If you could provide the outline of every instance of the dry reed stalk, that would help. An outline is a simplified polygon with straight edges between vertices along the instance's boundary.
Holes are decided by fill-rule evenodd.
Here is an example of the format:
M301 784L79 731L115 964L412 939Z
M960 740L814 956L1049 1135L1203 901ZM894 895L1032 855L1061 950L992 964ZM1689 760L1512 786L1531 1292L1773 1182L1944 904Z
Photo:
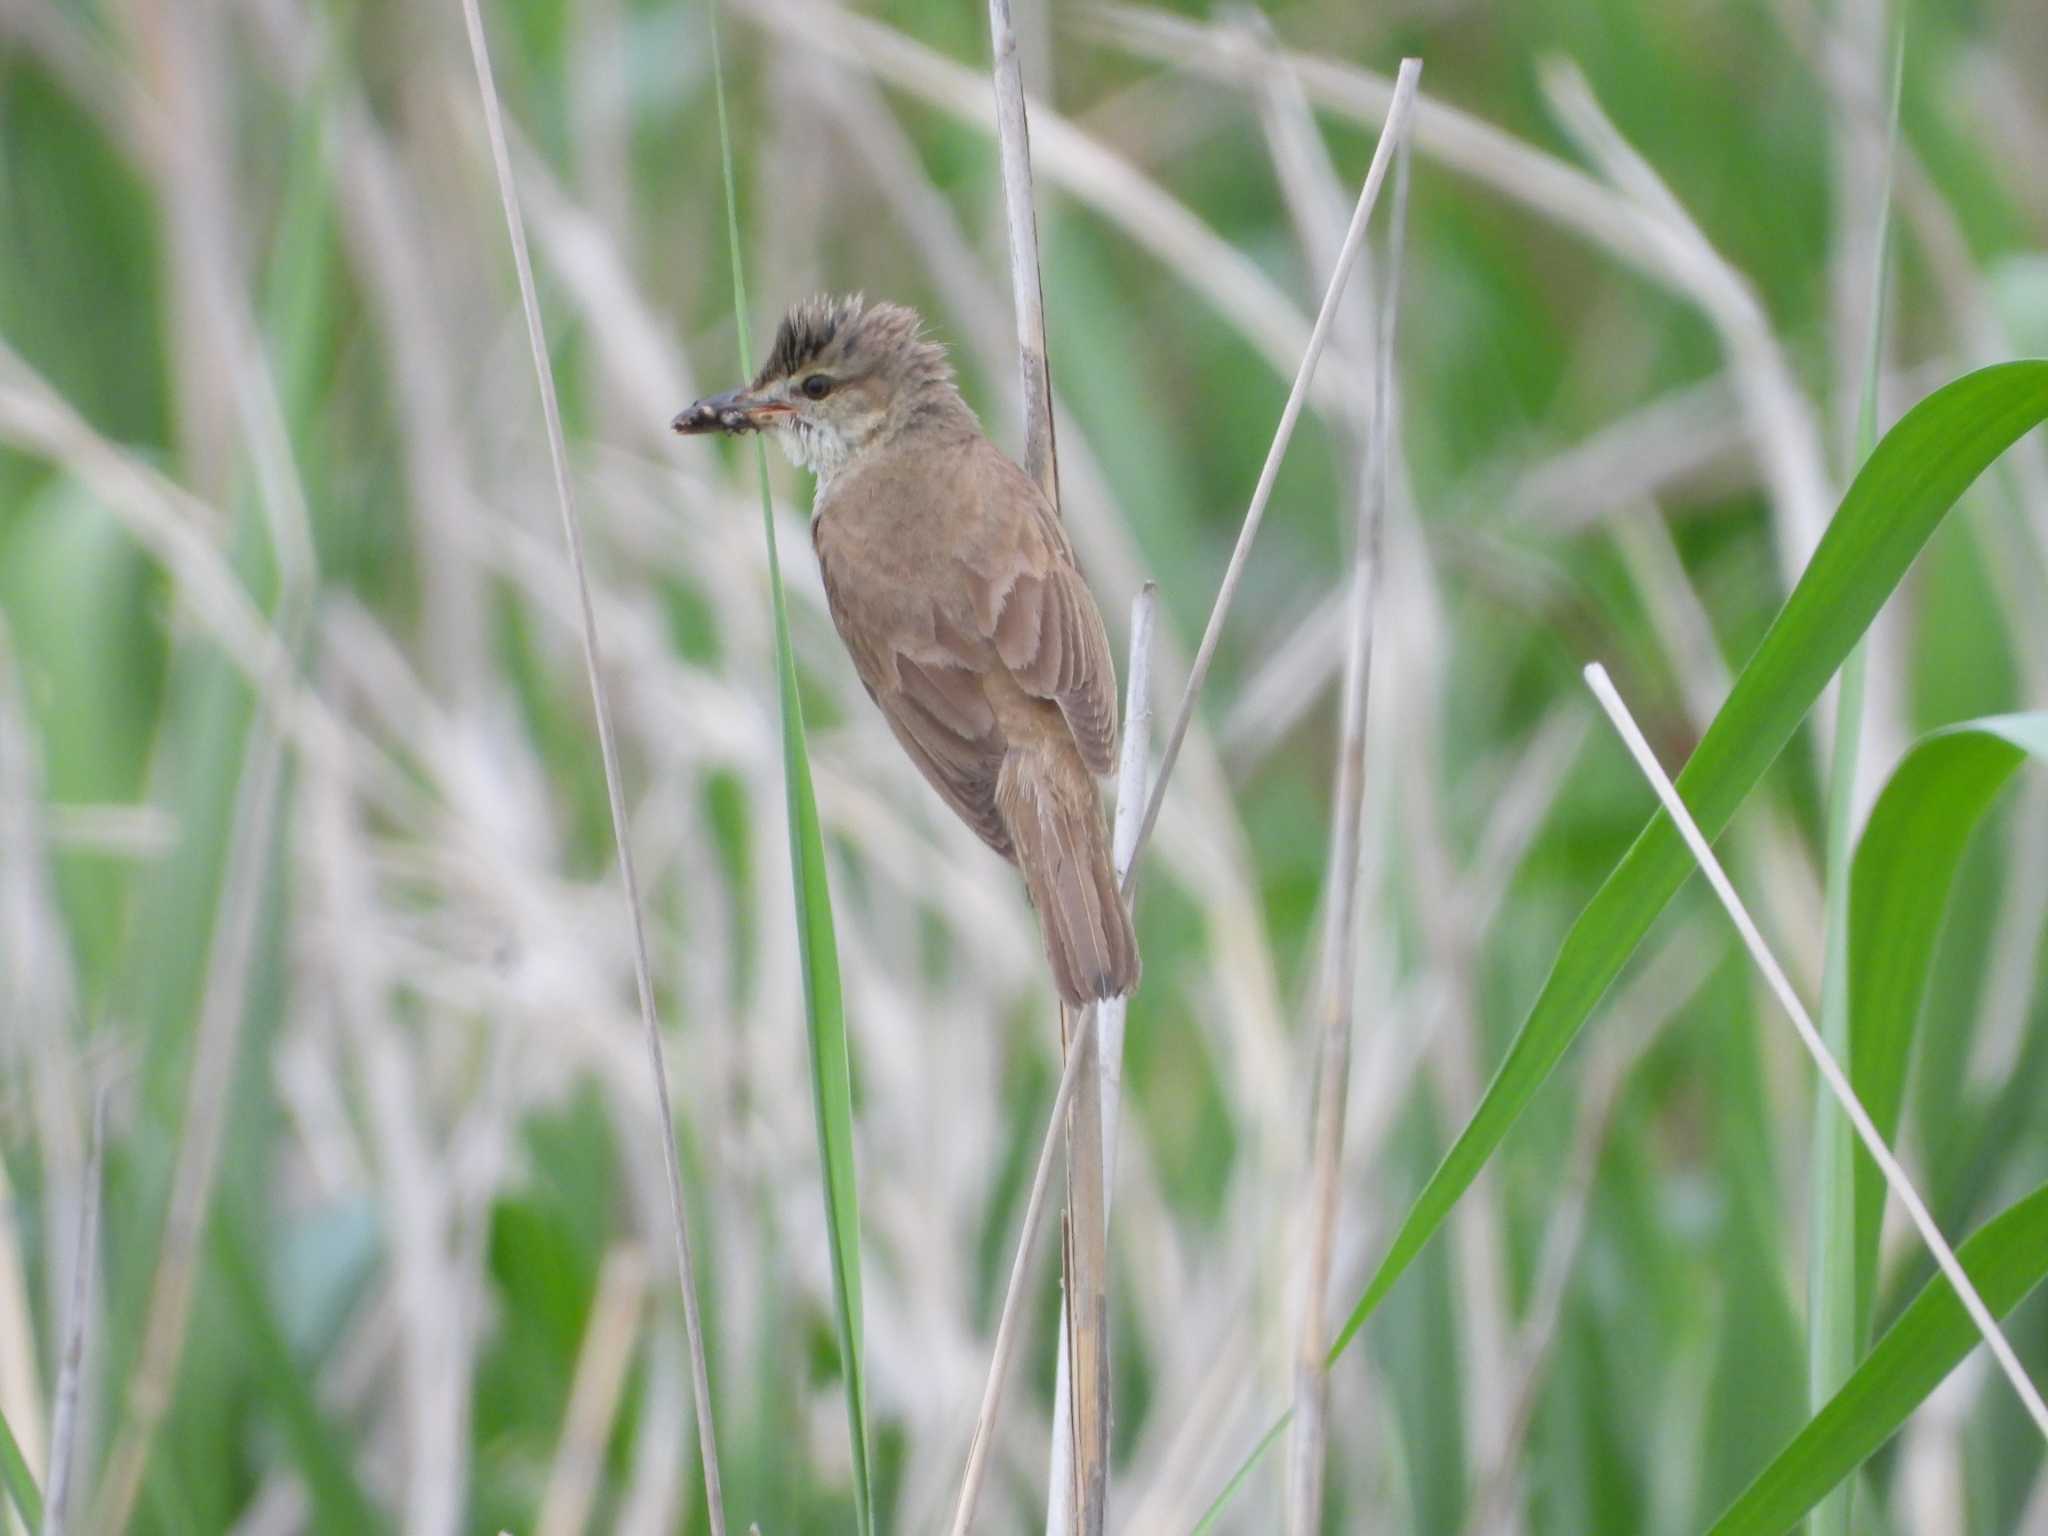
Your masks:
M1103 1121L1099 1073L1084 1074L1067 1112L1067 1202L1064 1218L1064 1351L1070 1385L1067 1414L1060 1418L1054 1436L1067 1435L1071 1446L1071 1474L1062 1497L1070 1498L1074 1517L1067 1528L1084 1536L1102 1536L1106 1524L1111 1391L1108 1328L1107 1207L1102 1149ZM1073 1054L1079 1033L1092 1030L1099 1010L1096 1006L1077 1011L1061 1007L1062 1049Z
M51 1439L41 1536L64 1536L70 1528L71 1491L78 1462L81 1428L80 1395L92 1319L97 1301L99 1236L102 1196L107 1091L103 1085L95 1094L88 1154L74 1252L71 1304L53 1401Z
M2048 1467L2044 1467L2037 1477L2016 1529L2024 1531L2048 1530Z
M1185 815L1175 817L1175 855L1213 930L1225 936L1216 965L1232 995L1228 1009L1238 1049L1255 1040L1273 1064L1247 1074L1252 1082L1271 1082L1279 1091L1266 1096L1274 1111L1260 1142L1278 1147L1290 1139L1292 1119L1285 1091L1285 1050L1266 971L1232 963L1235 945L1260 954L1256 923L1244 919L1257 911L1236 812L1227 794L1228 782L1198 721L1191 742L1195 749L1181 778ZM954 315L954 324L999 379L1010 365L999 300L952 211L925 178L870 75L821 68L820 90L826 103L843 121L846 142L862 146L856 165L911 232L910 243ZM1106 476L1090 452L1085 423L1072 420L1055 399L1053 409L1061 446L1062 501L1069 515L1069 528L1099 592L1144 586L1142 556L1116 509ZM1150 648L1135 648L1168 677L1184 673L1186 664L1169 632L1160 632ZM1105 1139L1113 1165L1117 1116L1113 1103L1105 1102ZM1143 785L1117 800L1119 817L1136 811ZM1108 1049L1103 1057L1105 1073L1117 1065L1118 1053ZM1333 249L1343 230L1340 207Z
M90 1133L78 1123L81 1101L79 1064L69 1036L79 994L60 913L41 754L7 617L0 613L0 847L7 851L0 859L0 1076L8 1085L0 1097L0 1118L24 1112L33 1119L43 1170L43 1202L53 1216L84 1199L79 1181ZM48 1426L37 1344L35 1287L23 1252L24 1223L0 1222L0 1408L29 1467L48 1467ZM65 1276L57 1244L49 1243L41 1265L44 1291L55 1293ZM15 1209L16 1193L5 1167L0 1165L0 1209ZM27 1529L8 1514L5 1530Z
M1696 304L1720 335L1751 437L1774 503L1773 533L1788 588L1803 569L1826 524L1833 504L1819 432L1810 403L1793 375L1752 286L1712 245L1647 161L1623 137L1601 109L1583 75L1571 64L1552 60L1542 75L1546 93L1558 118L1621 193L1641 224L1645 238L1660 250L1677 289Z
M1130 857L1122 876L1127 897L1133 888L1137 860L1158 819L1165 787L1187 734L1221 629L1271 493L1277 473L1329 335L1346 278L1362 246L1367 225L1413 105L1419 63L1404 61L1394 100L1295 378L1184 691L1182 701L1151 789L1131 834Z
M1211 1290L1223 1302L1215 1317L1181 1325L1183 1331L1217 1339L1216 1350L1195 1381L1156 1386L1159 1396L1192 1405L1176 1427L1172 1443L1141 1485L1141 1495L1129 1517L1135 1530L1184 1530L1194 1525L1211 1496L1203 1490L1204 1472L1224 1456L1242 1454L1243 1444L1229 1439L1230 1430L1265 1427L1229 1416L1232 1408L1249 1408L1254 1349L1248 1276L1236 1271ZM1458 916L1461 949L1475 951L1501 910L1513 876L1564 788L1587 723L1570 710L1557 710L1493 773L1480 775L1511 787L1498 798L1449 907ZM1367 1179L1424 1060L1446 1022L1449 1009L1441 982L1425 978L1395 996L1386 1013L1414 1021L1404 1040L1390 1045L1383 1036L1361 1084L1369 1092L1353 1106L1344 1170L1346 1180ZM1406 665L1382 679L1387 719L1407 718L1398 696L1412 687ZM1404 561L1389 547L1386 562L1390 577L1404 570ZM1407 636L1416 628L1411 623L1389 631ZM1398 521L1387 533L1398 536L1403 526ZM1388 588L1389 604L1400 587ZM1195 1310L1182 1306L1176 1318Z
M1694 588L1667 523L1652 504L1636 516L1611 519L1610 536L1645 610L1678 685L1692 729L1704 734L1733 684L1704 600ZM1817 987L1821 973L1820 937L1825 926L1820 876L1805 852L1805 842L1782 802L1759 805L1753 821L1733 831L1758 879L1757 901L1776 931L1790 936L1780 943L1795 980Z
M1220 1035L1222 1016L1237 1022L1215 1049L1258 1055L1229 1081L1245 1086L1258 1103L1259 1145L1277 1149L1294 1141L1286 1055L1244 842L1223 774L1198 726L1180 776L1186 813L1174 815L1178 869L1201 901L1216 942L1216 969L1228 1006L1202 1020ZM564 203L560 211L586 234L550 240L550 183L535 183L514 139L515 166L530 200L542 259L552 260L568 294L606 339L597 356L636 379L650 376L643 360L661 349L663 333L612 262L612 275L600 282L595 254L586 250L589 221ZM860 166L919 233L911 243L926 262L949 273L946 294L977 297L955 321L1001 377L1009 366L1000 302L948 210L920 177L883 177L863 154ZM1100 591L1136 587L1142 564L1121 520L1107 514L1115 504L1082 430L1053 403L1063 445L1061 480L1073 534ZM955 888L943 904L993 918L1009 910L982 885L959 880L950 862L911 858L909 844L923 840L866 785L823 762L815 765L825 811L865 848L899 871L916 861ZM618 523L622 535L644 526L640 547L648 558L674 564L672 497L665 497L660 518ZM813 564L793 558L787 566L793 595L822 607ZM819 73L879 104L871 75L822 68ZM874 149L877 123L893 127L885 112L868 111L849 139ZM1169 676L1186 669L1168 634L1160 636L1159 666ZM654 470L636 460L637 478L672 486L673 468ZM1058 119L1048 148L1038 147L1041 168L1062 153ZM746 632L752 615L743 610L728 613L728 628ZM986 106L987 87L948 64ZM724 524L713 518L701 537L717 539ZM759 560L759 545L741 543L744 559ZM495 543L480 552L488 560L501 552ZM561 608L572 608L563 582ZM979 936L969 948L986 952ZM636 657L634 676L648 663ZM1000 942L1015 942L1014 928Z
M540 392L564 540L576 583L584 658L598 731L620 876L632 934L636 985L656 1099L690 1356L708 1512L713 1536L724 1536L725 1524L702 1322L664 1056L613 721L603 675L600 644L569 473L561 417L511 165L501 107L493 78L478 0L463 0L463 9Z
M398 764L297 679L292 660L294 644L270 625L222 554L215 537L226 522L216 508L189 494L139 457L96 433L47 381L0 340L0 439L69 469L116 515L131 538L163 569L181 599L182 608L237 668L276 730L288 736L298 751L338 763L376 792L382 805L400 818L419 819L429 806L411 778Z
M1562 227L1580 233L1697 305L1720 332L1743 403L1746 425L1780 514L1776 529L1781 567L1796 576L1832 506L1811 406L1787 367L1760 306L1745 280L1716 253L1654 175L1595 112L1591 120L1560 96L1561 113L1575 133L1599 124L1597 139L1584 140L1615 186L1604 185L1551 155L1442 102L1424 102L1417 107L1417 147L1450 169L1484 183ZM1245 83L1277 67L1292 70L1317 105L1369 122L1385 111L1393 89L1382 76L1301 52L1269 56L1236 28L1192 22L1150 8L1114 5L1084 14L1081 27L1117 47L1221 79Z
M1017 330L1019 371L1024 414L1024 466L1057 511L1060 504L1030 146L1028 119L1018 46L1009 0L989 0L996 123Z
M1392 479L1389 462L1395 442L1393 379L1411 135L1405 118L1397 125L1391 114L1381 142L1397 155L1380 308L1375 330L1375 383L1361 494L1357 497L1351 620L1347 644L1319 1005L1322 1016L1313 1125L1309 1241L1301 1274L1302 1296L1294 1388L1295 1415L1288 1480L1288 1529L1297 1536L1314 1536L1321 1526L1328 1433L1327 1299L1334 1253L1357 975L1356 902L1372 652L1382 525ZM1400 77L1412 96L1420 73L1419 60L1403 60Z
M1271 496L1280 465L1300 415L1312 377L1325 346L1349 270L1363 244L1367 225L1414 101L1418 62L1406 59L1402 66L1391 106L1334 269L1211 612L1163 753L1134 843L1132 868L1125 878L1126 893L1130 891L1137 861L1157 821L1166 785L1182 747L1225 620Z
M1912 233L1945 308L1961 359L1976 368L2005 360L2021 351L1992 300L1962 224L1900 122L1893 145L1895 214ZM1986 972L1984 1019L1972 1042L1969 1077L1985 1088L2006 1080L2025 1037L2044 919L2048 919L2048 860L2015 860L2009 872L2005 899L1999 904ZM2048 607L2040 603L2043 528L2030 527L2024 509L2048 507L2048 455L2037 433L2010 448L2000 463L2017 514L1983 523L1995 547L1987 565L2009 629L2019 640L2012 650L2027 699L2048 698ZM1776 9L1787 38L1837 100L1837 118L1844 128L1862 120L1864 141L1885 135L1889 105L1881 59L1874 68L1867 35L1861 50L1812 5L1785 0ZM2022 847L2048 846L2048 793L2031 784L2019 788L2012 843ZM1903 743L1880 744L1867 755L1878 762L1893 760ZM1900 396L1914 399L1925 390L1916 383L1899 389ZM1949 377L1962 364L1944 362L1939 377ZM1873 680L1883 679L1895 668L1880 664Z
M1157 586L1147 581L1132 604L1124 722L1111 850L1120 883L1128 872L1134 854L1148 763L1152 715L1150 696L1152 650L1157 610ZM1106 1232L1114 1193L1127 997L1117 997L1099 1005L1097 1051L1102 1101L1101 1121L1104 1176L1104 1223ZM1051 1441L1046 1529L1050 1536L1069 1530L1072 1521L1073 1445L1068 1430L1072 1385L1068 1358L1063 1351L1056 1364L1053 1430ZM1061 1297L1060 1335L1067 1333L1067 1297Z
M1738 397L1726 372L1664 392L1540 459L1516 465L1503 476L1499 469L1479 471L1472 487L1459 501L1472 507L1476 518L1489 518L1501 526L1529 525L1555 537L1593 530L1604 521L1646 508L1649 500L1713 474L1715 490L1731 488L1716 471L1739 455L1747 441Z
M1893 1193L1905 1208L1928 1249L2043 1438L2048 1440L2048 1408L1899 1162L1877 1130L1713 852L1600 663L1593 663L1585 669L1586 679L1722 903L1774 996L1790 1017L1805 1049Z
M550 1468L534 1529L537 1536L581 1536L605 1470L605 1454L640 1331L646 1290L646 1264L637 1247L621 1243L607 1251L599 1271L596 1293L577 1359L560 1441Z
M1063 1228L1063 1271L1067 1301L1064 1349L1073 1389L1067 1421L1054 1431L1072 1436L1074 1497L1082 1536L1102 1536L1106 1516L1110 1413L1106 1202L1102 1138L1103 1112L1100 1073L1085 1073L1067 1108L1067 1200ZM1012 288L1016 314L1025 439L1024 465L1058 515L1060 504L1027 112L1018 47L1008 0L989 0L995 123L1001 165ZM1061 1006L1061 1047L1070 1059L1081 1051L1077 1035L1092 1025L1098 1009L1076 1010ZM972 1502L963 1495L959 1530L969 1517Z
M1037 171L1154 255L1238 329L1278 375L1285 376L1305 344L1304 316L1253 260L1233 247L1160 185L1066 119L1040 106L1034 111ZM745 19L798 44L847 61L956 118L987 130L994 124L986 81L885 24L815 0L761 0L740 12ZM1354 410L1347 392L1325 385L1315 397L1318 408L1341 418Z
M1446 168L1488 186L1563 228L1575 231L1664 283L1672 279L1664 259L1619 196L1574 166L1439 99L1418 101L1415 128L1417 149ZM1383 120L1392 100L1395 84L1384 76L1319 54L1272 48L1234 24L1195 21L1147 6L1107 4L1076 11L1074 25L1082 34L1130 54L1213 80L1248 86L1275 70L1294 76L1316 106L1365 124Z
M1069 1110L1086 1061L1100 1051L1099 1009L1084 1010L1081 1023L1063 1066L1025 1208L999 1319L987 1381L972 1434L962 1485L950 1527L953 1536L966 1536L971 1528L999 1410L1001 1394L1014 1353L1016 1325L1020 1319L1024 1277L1043 1211L1056 1149L1068 1124Z

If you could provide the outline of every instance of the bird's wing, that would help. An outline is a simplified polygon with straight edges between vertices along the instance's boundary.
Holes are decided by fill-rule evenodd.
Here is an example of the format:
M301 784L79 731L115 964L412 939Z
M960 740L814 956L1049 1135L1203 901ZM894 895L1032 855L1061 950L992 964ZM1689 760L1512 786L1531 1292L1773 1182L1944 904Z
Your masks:
M878 698L889 724L912 758L954 811L987 843L1006 858L1012 856L1012 843L996 807L996 789L1006 746L977 674L962 668L898 657L899 688Z
M996 807L996 785L1006 747L977 673L968 665L951 665L926 651L921 660L909 657L912 637L889 632L878 615L865 612L823 539L816 540L829 609L866 688L910 758L953 811L1001 856L1013 857L1012 844Z
M1114 772L1118 725L1116 677L1105 626L1096 603L1076 565L1063 529L1034 482L993 450L988 456L1008 472L983 475L994 523L1002 532L987 579L993 620L987 632L1006 668L1026 692L1058 704L1087 768L1099 777Z

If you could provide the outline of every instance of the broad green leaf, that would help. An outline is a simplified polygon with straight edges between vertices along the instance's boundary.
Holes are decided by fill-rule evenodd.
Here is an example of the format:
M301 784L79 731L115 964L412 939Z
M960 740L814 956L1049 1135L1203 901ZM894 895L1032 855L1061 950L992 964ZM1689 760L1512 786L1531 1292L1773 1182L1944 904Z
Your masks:
M1876 800L1857 849L1852 877L1850 917L1850 1077L1879 1134L1890 1141L1900 1116L1916 1021L1921 1011L1949 892L1972 834L2012 772L2029 756L2048 761L2048 712L1981 718L1928 734L1909 750ZM1857 1338L1866 1337L1871 1324L1885 1181L1860 1146L1855 1157Z
M1807 1339L1809 1406L1817 1409L1837 1392L1854 1367L1863 1333L1857 1322L1854 1143L1849 1122L1824 1083L1814 1082L1813 1150L1809 1168L1809 1235ZM1820 1029L1827 1050L1844 1064L1854 1061L1850 1015L1849 907L1854 845L1853 809L1864 708L1867 649L1859 642L1841 671L1827 817L1824 964L1821 988ZM1849 1536L1850 1490L1844 1489L1823 1501L1813 1514L1808 1536Z
M1859 472L1805 570L1677 780L1677 788L1708 838L1718 836L1784 746L1949 509L1998 456L2048 416L2048 359L1998 364L1963 376L1926 397L1892 427ZM1543 1084L1634 950L1693 869L1691 855L1661 809L1650 820L1569 931L1549 977L1470 1120L1414 1203L1329 1352L1333 1364L1442 1223Z
M1979 1342L1979 1334L1945 1278L1937 1276L1914 1300L1831 1401L1798 1434L1710 1529L1708 1536L1779 1536L1896 1432L1908 1415ZM1958 1249L1958 1259L1994 1315L2003 1318L2048 1274L2048 1186L2042 1187L1988 1223Z
M1963 376L1921 401L1890 430L1858 474L1805 571L1679 777L1676 786L1707 837L1717 836L1776 757L1940 521L1968 486L2014 441L2048 417L2048 360L2000 364ZM1573 926L1545 986L1473 1116L1415 1203L1330 1352L1333 1362L1442 1222L1549 1074L1647 931L1692 870L1692 858L1668 816L1658 811Z
M813 792L764 452L758 437L754 445L773 608L791 861L795 889L797 936L806 1004L812 1084L822 1167L837 1329L848 1410L857 1533L873 1536L875 1523L864 1373L859 1214L854 1149L850 1064L823 837ZM714 1L708 9L736 323L742 375L752 374L745 279L740 249L736 186Z

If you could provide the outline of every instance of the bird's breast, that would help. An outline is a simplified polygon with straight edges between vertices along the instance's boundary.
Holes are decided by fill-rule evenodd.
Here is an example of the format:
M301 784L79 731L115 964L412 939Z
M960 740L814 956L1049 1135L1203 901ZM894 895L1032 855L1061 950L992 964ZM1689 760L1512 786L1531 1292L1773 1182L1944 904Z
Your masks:
M929 630L932 620L977 631L976 606L987 604L977 576L975 513L942 478L935 481L893 465L841 476L817 502L813 536L829 581L876 613L910 629Z

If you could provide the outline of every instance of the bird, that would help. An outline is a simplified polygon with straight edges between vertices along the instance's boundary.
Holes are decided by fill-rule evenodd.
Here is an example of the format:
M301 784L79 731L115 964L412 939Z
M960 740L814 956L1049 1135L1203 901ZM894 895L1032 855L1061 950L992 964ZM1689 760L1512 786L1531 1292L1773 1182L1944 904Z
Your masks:
M1139 979L1141 957L1110 854L1097 780L1114 769L1118 730L1117 688L1105 625L1058 514L1039 485L991 441L959 389L946 353L908 306L824 294L796 304L783 318L766 361L750 385L694 402L672 420L680 435L767 433L816 482L811 529L831 617L863 685L907 755L947 806L994 851L1017 866L1038 919L1055 990L1073 1008L1131 992Z

